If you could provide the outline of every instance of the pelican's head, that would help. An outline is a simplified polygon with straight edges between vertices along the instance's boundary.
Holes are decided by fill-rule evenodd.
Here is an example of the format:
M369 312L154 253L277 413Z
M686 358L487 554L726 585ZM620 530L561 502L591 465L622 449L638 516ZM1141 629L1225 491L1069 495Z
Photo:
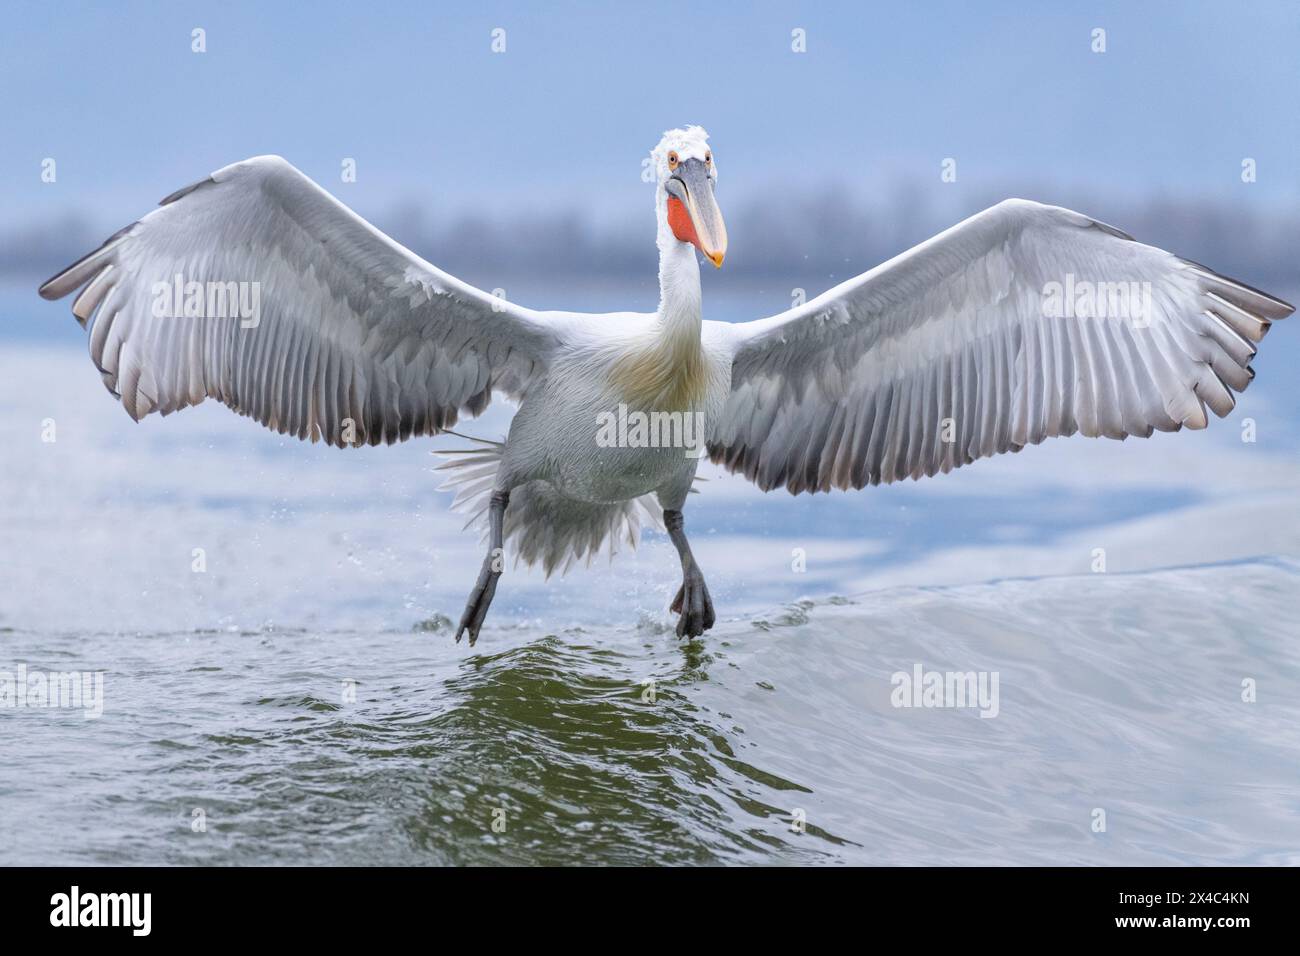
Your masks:
M718 268L722 266L727 246L726 228L714 197L714 188L717 177L717 165L707 143L708 135L699 125L667 131L651 155L657 178L656 204L662 235L668 229L676 241L693 245Z

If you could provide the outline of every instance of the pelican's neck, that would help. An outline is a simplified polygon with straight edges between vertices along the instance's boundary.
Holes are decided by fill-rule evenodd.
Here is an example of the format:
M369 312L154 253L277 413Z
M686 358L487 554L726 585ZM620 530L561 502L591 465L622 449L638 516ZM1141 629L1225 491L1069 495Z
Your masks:
M660 252L660 303L657 313L657 327L651 339L627 344L611 367L610 378L622 400L639 409L664 410L687 410L699 401L707 383L707 370L701 342L702 321L700 276L694 248L676 239L667 223L665 207L666 197L661 187L657 244Z
M660 301L657 314L662 335L680 347L699 349L702 317L702 301L699 266L693 246L676 239L666 221L666 216L661 213L657 242L660 254L659 278L660 288Z

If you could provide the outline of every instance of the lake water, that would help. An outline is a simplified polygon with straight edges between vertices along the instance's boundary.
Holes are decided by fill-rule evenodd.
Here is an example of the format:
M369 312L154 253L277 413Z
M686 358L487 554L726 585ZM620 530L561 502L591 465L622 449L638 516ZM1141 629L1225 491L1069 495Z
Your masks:
M347 453L289 442L213 405L134 425L103 390L65 307L30 304L0 295L25 337L0 340L0 674L103 673L102 715L69 708L0 707L0 863L1210 863L1300 863L1300 463L1300 395L1294 387L1297 333L1285 322L1263 343L1256 382L1227 422L1143 442L1059 441L924 482L829 496L766 495L711 468L686 517L721 620L701 641L678 642L666 608L679 580L674 551L657 535L636 552L547 583L538 572L508 571L478 646L454 645L445 620L457 618L481 557L478 540L447 512L431 448L460 446L452 437ZM993 695L981 705L900 707L900 676L966 673ZM503 433L509 410L498 406L466 430L492 438ZM723 302L737 318L759 300Z

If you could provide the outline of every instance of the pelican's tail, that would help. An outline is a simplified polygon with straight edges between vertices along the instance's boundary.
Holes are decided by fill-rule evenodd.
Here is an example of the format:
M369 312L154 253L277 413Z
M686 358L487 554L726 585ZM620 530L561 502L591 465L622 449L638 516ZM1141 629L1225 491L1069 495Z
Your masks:
M589 565L604 548L612 559L624 543L636 548L643 526L662 531L662 510L654 494L612 504L582 502L563 496L548 482L536 481L513 488L503 524L506 557L513 555L515 564L541 565L548 577L557 570L562 575L580 561ZM465 527L478 526L487 537L487 509L505 445L472 437L478 448L434 451L444 461L437 470L450 472L440 490L457 492L451 510L469 515Z

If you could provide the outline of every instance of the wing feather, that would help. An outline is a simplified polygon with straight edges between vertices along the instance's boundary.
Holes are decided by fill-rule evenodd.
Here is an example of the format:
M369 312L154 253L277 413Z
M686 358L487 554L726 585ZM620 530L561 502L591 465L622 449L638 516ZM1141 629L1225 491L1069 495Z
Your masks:
M156 410L163 414L213 398L279 432L338 445L391 442L447 429L462 412L481 412L495 389L520 399L564 341L557 315L522 309L465 284L433 267L361 219L283 159L268 155L233 164L165 198L160 207L42 285L40 295L53 300L80 289L71 310L88 331L89 351L107 386L135 420ZM201 290L202 308L174 316L174 284ZM257 298L256 315L240 308Z
M1249 364L1270 324L1294 311L1288 303L1067 209L1008 199L804 305L773 317L718 330L733 346L731 394L710 435L711 459L769 489L784 486L793 493L854 487L926 476L1053 437L1080 434L1116 438L1206 426L1206 408L1226 416L1254 374ZM1094 298L1063 301L1073 289L1092 289Z

